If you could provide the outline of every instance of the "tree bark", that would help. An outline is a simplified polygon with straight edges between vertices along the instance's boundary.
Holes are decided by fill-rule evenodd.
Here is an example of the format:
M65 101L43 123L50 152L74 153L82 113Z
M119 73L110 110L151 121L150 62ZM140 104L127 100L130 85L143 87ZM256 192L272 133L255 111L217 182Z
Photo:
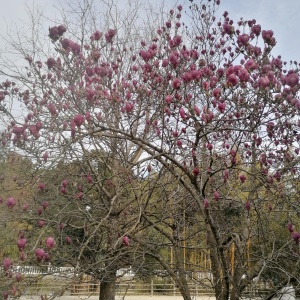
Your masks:
M228 300L229 298L229 286L228 281L224 279L227 275L228 274L223 274L227 267L222 266L222 264L220 256L217 249L218 245L216 243L212 232L210 228L208 228L207 233L208 240L207 241L210 251L211 265L213 277L213 285L215 293L216 299L219 300Z
M116 282L117 276L116 277L116 272L110 272L110 273L103 277L100 282L100 291L99 300L115 300L115 295L117 286Z
M186 273L184 269L183 256L182 250L179 245L178 247L175 247L174 250L176 266L178 274L177 278L176 283L184 300L191 300L190 289L189 291L188 283L186 279Z

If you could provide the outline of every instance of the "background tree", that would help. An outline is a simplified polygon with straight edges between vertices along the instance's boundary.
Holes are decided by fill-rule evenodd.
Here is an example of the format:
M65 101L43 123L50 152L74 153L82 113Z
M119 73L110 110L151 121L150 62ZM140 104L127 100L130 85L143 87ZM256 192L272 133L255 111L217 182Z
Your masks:
M164 221L159 225L155 214L148 217L139 199L144 199L140 184L135 180L129 186L122 184L127 176L143 178L147 165L154 161L157 171L163 170L165 178L178 182L186 195L185 207L193 207L198 219L203 221L206 235L206 246L210 251L214 288L217 299L238 299L246 286L268 266L273 267L276 261L278 269L285 270L286 280L297 280L284 263L277 258L299 239L299 234L291 224L281 243L273 243L274 235L261 235L273 228L262 226L262 217L274 216L263 212L284 203L294 211L298 210L297 206L289 204L296 190L291 189L287 197L285 191L298 176L299 128L299 71L297 62L287 66L279 57L272 57L272 48L277 44L271 30L262 30L255 20L240 20L236 25L225 11L221 20L215 20L219 0L197 4L191 3L187 9L190 22L181 22L183 7L179 6L165 15L163 21L156 31L150 30L147 39L136 42L115 25L103 33L96 29L86 37L84 29L79 36L68 32L64 25L49 27L49 37L53 44L49 56L37 51L29 52L18 43L14 46L28 61L28 70L24 74L18 68L19 98L28 113L24 120L13 120L2 135L3 144L12 142L15 146L31 156L37 168L75 160L84 160L87 153L110 153L111 160L107 167L118 184L108 198L107 213L112 217L115 203L114 192L118 195L118 204L122 206L124 193L129 190L140 209L133 212L135 222L127 228L125 234L145 247L136 229L142 219L160 233L174 247L182 233L182 214L174 211L178 230L167 235L171 224ZM90 176L99 195L107 195L97 170L89 159L83 173L86 178ZM184 280L184 272L180 273L179 288L185 300L191 298ZM250 267L251 248L249 243L252 239L265 242L252 254L256 256ZM3 92L14 97L15 87L7 81L2 86ZM175 269L169 269L169 273L183 269L182 260L175 263ZM230 250L235 252L234 264L228 257ZM78 194L87 196L92 189L86 188ZM103 224L105 215L94 226ZM83 213L83 207L77 206L77 211ZM296 254L293 259L298 262L300 258ZM88 243L82 242L83 250ZM162 266L164 262L156 255ZM164 201L169 201L171 193Z

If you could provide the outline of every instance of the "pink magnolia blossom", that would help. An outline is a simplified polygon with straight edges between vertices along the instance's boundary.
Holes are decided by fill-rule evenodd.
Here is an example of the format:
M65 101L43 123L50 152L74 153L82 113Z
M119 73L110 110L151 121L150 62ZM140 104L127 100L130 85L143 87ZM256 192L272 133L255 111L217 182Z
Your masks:
M68 235L66 238L66 242L69 246L71 243L71 239Z
M16 273L15 278L16 276L16 281L19 282L22 280L22 277L20 273L18 273L20 272Z
M179 113L182 119L186 119L186 114L184 108L181 107L179 110Z
M298 232L293 231L291 234L292 239L297 243L299 243L300 237L300 233Z
M179 89L181 85L181 83L180 79L176 78L174 78L172 82L172 87L175 89Z
M245 208L248 212L251 208L251 204L249 200L247 200L247 202L245 204Z
M3 84L3 86L7 88L11 86L12 82L11 81L7 79Z
M170 118L171 115L171 111L169 107L165 107L165 112Z
M254 55L257 57L261 55L262 51L260 47L255 46L253 49Z
M24 250L27 240L24 238L20 238L17 242L17 246L19 250L20 251Z
M65 39L62 40L61 43L63 49L67 50L71 47L70 46L73 42L70 40L65 38Z
M83 192L79 191L81 192L79 192L75 195L75 199L77 199L82 200L84 195Z
M6 201L6 203L7 207L11 209L15 206L16 202L16 201L13 197L9 197Z
M204 81L202 84L202 88L206 91L208 91L210 88L210 83L208 81Z
M66 29L64 25L58 25L60 26L49 27L49 35L50 39L54 41L54 42L60 38L63 34L64 33L66 32Z
M179 46L182 42L182 37L178 35L177 35L173 38L174 44L175 46Z
M73 54L76 55L80 54L81 50L81 49L80 45L74 42L73 41L70 45L70 48Z
M47 201L43 201L42 204L43 209L46 210L49 205L49 202Z
M273 37L274 32L271 30L263 30L262 33L262 37L267 44L272 44L272 46L275 40Z
M4 300L8 299L9 294L8 291L3 291L2 294Z
M218 192L219 191L214 191L213 196L214 194L214 198L217 202L218 201L220 196Z
M258 81L258 86L263 89L267 88L270 84L270 81L268 77L267 76L263 76L259 78Z
M134 104L130 102L126 102L125 105L125 109L126 113L130 113L133 109L134 108Z
M38 216L41 216L44 210L43 207L39 207L38 206L37 211Z
M288 223L287 227L290 233L294 232L294 225L292 223Z
M38 220L38 227L41 228L46 224L46 221L41 219L42 220Z
M2 91L0 91L0 101L3 101L5 98L5 93Z
M47 252L45 252L44 259L45 262L49 262L51 258L49 253Z
M246 180L246 176L243 174L242 173L239 177L240 180L243 184Z
M238 72L238 76L241 82L247 82L249 80L250 76L246 68L241 68Z
M65 178L62 182L62 187L66 188L68 184L68 180L66 179Z
M17 292L17 288L14 286L12 286L11 289L11 295L14 296L15 296Z
M222 113L224 113L226 107L226 103L224 102L219 102L218 105L218 110Z
M29 204L26 202L27 203L23 204L23 211L26 212L27 212L29 208Z
M47 249L52 249L54 247L55 243L55 241L53 237L47 237L46 240L46 245Z
M65 187L61 187L60 190L61 194L66 195L67 193L67 189Z
M238 81L238 77L234 74L233 73L231 74L227 77L227 81L228 85L233 86L237 85Z
M198 106L194 105L194 111L197 116L200 116L200 112L201 112Z
M254 24L251 28L251 33L252 33L257 36L259 36L261 32L261 25L257 24L255 26Z
M65 224L64 223L60 223L58 227L60 232L62 232L63 228L64 230Z
M206 146L206 147L210 152L213 148L213 145L210 143L209 142Z
M217 99L219 99L221 95L221 89L219 88L215 88L213 91L213 96Z
M91 114L88 110L88 112L86 112L85 117L86 121L89 122L91 121Z
M256 60L250 59L244 64L244 66L245 68L252 71L256 69L257 69L258 65L255 61Z
M207 198L206 197L203 201L203 205L205 209L207 209L209 205L209 202Z
M198 176L199 174L199 168L197 167L196 166L193 170L193 172L194 176Z
M176 142L178 147L181 148L182 146L182 141L181 140L177 140L177 142Z
M190 72L191 74L192 79L196 81L197 82L201 79L202 75L202 72L199 70L193 70Z
M46 63L49 70L50 69L51 69L57 65L57 61L52 57L51 57L49 58L48 59Z
M173 102L172 97L171 95L167 95L165 98L166 103L171 104Z
M22 126L14 126L13 129L13 133L18 136L22 135L24 132L24 127Z
M224 170L223 174L224 182L228 182L227 181L229 177L229 170L227 169L225 170Z
M233 32L232 27L228 22L225 22L223 25L223 29L224 33L229 34L231 34Z
M90 174L88 175L87 176L87 180L89 184L92 184L93 182L92 176Z
M129 246L129 240L128 236L124 236L122 240L123 245L128 246Z
M58 31L58 27L56 26L52 27L49 27L49 35L50 39L54 41L58 40L59 36Z
M90 67L86 67L86 74L90 77L92 77L95 73L95 69ZM90 90L90 91L94 92L91 90Z
M113 38L116 34L117 33L116 30L112 29L109 29L107 33L105 33L105 38L108 43L112 43Z
M43 154L43 158L46 163L47 161L49 156L47 151Z
M38 249L35 249L35 254L38 261L40 262L44 259L45 255L45 250L40 248L36 248Z
M4 271L8 271L8 270L12 264L11 260L9 258L5 257L4 256L3 263L3 267Z
M58 35L61 36L67 31L66 27L63 25L59 25L57 28Z
M291 87L293 88L294 87L297 85L298 85L299 81L299 77L296 73L292 73L286 76L286 84Z
M79 128L84 122L85 118L85 117L86 116L82 115L79 114L75 116L73 120L75 125Z
M92 40L99 41L101 39L102 35L102 33L98 30L97 30L92 34L91 39Z
M85 95L87 100L90 101L92 101L93 100L95 95L95 91L93 89L87 88L85 91Z
M38 188L40 191L44 191L46 187L45 183L38 183Z
M250 39L250 36L247 34L242 34L240 35L239 35L237 40L239 45L240 46L247 46Z

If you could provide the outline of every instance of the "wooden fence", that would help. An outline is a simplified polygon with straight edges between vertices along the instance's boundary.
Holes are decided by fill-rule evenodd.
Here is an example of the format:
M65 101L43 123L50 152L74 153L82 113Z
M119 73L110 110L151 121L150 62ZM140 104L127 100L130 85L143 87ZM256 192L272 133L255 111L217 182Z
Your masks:
M75 282L69 279L48 278L44 278L37 281L31 281L24 282L22 290L20 288L20 293L30 296L39 295L50 295L54 294L59 296L64 295L86 296L99 295L99 282L96 283L87 278L83 280ZM153 280L147 283L133 280L118 282L116 293L118 295L150 295L152 296L163 295L176 296L181 294L175 284L166 282L162 282ZM189 283L189 285L191 296L211 295L215 294L212 288L202 286L199 284L193 283ZM269 290L265 288L253 287L250 286L244 293L245 295L254 296L265 294L269 292Z
M39 268L22 266L22 268L14 270L24 274L24 279L17 285L18 295L26 295L30 296L39 295L66 295L89 296L99 294L99 282L94 280L90 276L86 275L80 278L76 275L72 274L73 270L69 268L49 268L49 266L43 270ZM173 284L168 276L163 279L159 276L155 277L151 281L147 282L138 281L134 279L134 274L130 269L122 270L123 277L117 283L116 291L117 295L171 295L181 295L175 284ZM195 272L189 275L189 279L193 278L188 285L192 296L209 295L213 295L214 292L210 285L211 279L211 274L207 272ZM268 286L258 283L248 287L244 293L253 296L267 293L269 289ZM0 285L0 291L7 284L3 281Z
M75 281L70 278L61 278L53 276L46 276L41 279L26 277L18 287L18 294L29 295L27 296L44 295L50 295L54 294L59 296L64 295L86 296L99 295L99 282L94 282L87 276L83 279ZM117 295L153 295L181 295L175 284L168 282L162 282L153 280L147 283L133 280L124 280L117 283L116 291ZM213 290L210 288L204 288L198 284L190 283L190 291L193 296L204 295L209 295L213 294Z

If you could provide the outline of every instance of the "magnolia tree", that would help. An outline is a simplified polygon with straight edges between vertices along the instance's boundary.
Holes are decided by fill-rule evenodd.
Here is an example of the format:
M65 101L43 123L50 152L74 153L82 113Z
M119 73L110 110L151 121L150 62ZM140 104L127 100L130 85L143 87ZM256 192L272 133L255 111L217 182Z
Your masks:
M300 238L294 216L298 212L297 193L299 138L299 71L297 63L286 64L280 57L272 57L272 50L276 43L273 30L265 30L254 20L241 20L235 24L226 11L218 20L217 11L220 0L197 3L190 2L184 24L182 20L183 7L179 5L164 15L163 22L143 39L128 35L114 24L109 30L96 29L87 36L84 29L81 37L69 31L67 25L52 24L49 30L49 38L52 43L50 54L44 56L40 53L27 51L19 44L15 46L27 62L26 70L19 69L1 85L1 103L14 99L19 100L26 114L22 120L9 115L10 123L2 133L2 143L13 145L31 158L37 170L55 168L61 163L79 162L82 168L80 179L69 179L66 173L58 182L50 182L62 198L65 194L76 213L73 226L86 230L80 219L89 218L82 200L90 197L93 204L103 210L93 222L93 232L103 226L108 230L120 222L128 199L134 199L133 212L135 218L114 241L114 245L127 245L129 236L142 248L147 248L142 223L150 225L169 241L168 245L183 247L178 241L183 236L178 229L180 222L165 218L165 227L158 225L158 214L148 216L143 205L143 184L136 184L151 171L162 172L182 189L186 195L185 201L201 224L197 232L205 231L205 246L210 253L213 288L218 299L237 299L254 278L259 279L266 271L275 270L282 282L296 281L299 261L298 243ZM185 266L179 260L175 267L166 265L159 255L153 255L177 282L184 299L192 299L184 277ZM83 253L90 246L88 238L80 241L81 249L77 255L78 266ZM63 206L58 206L57 214L52 215L48 223L67 222L61 219ZM98 164L106 154L111 158L105 167L107 173L102 175ZM39 260L45 260L46 252L37 246L35 252ZM169 191L169 196L161 197L162 201L171 201L174 191ZM42 193L48 183L40 182L37 186ZM117 185L112 194L106 190L111 185ZM4 259L4 270L9 270L8 258ZM278 216L283 217L283 224L275 224ZM12 207L11 198L7 198L6 205ZM178 218L183 215L170 208ZM72 181L72 193L67 189ZM270 225L266 220L273 220Z

